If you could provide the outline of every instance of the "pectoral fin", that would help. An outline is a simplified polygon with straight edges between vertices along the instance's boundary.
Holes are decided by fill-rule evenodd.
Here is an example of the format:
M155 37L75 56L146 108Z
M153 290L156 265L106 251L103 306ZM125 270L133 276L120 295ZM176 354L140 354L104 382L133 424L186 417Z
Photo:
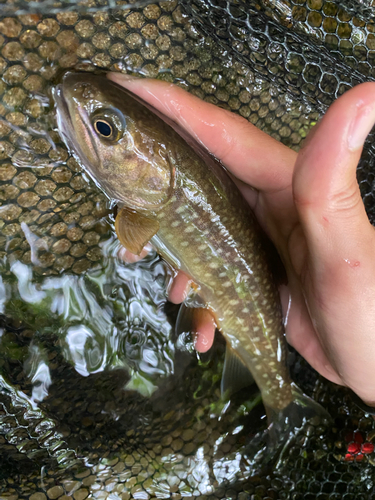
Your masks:
M184 303L181 304L176 321L176 325L175 330L177 336L183 333L189 332L196 333L197 329L197 325L199 322L199 317L204 310L205 303L198 295L194 294L193 297L194 301L190 300L188 304Z
M199 302L195 301L195 305L192 305L190 300L190 306L188 307L184 304L181 305L176 324L176 335L179 336L188 333L193 334L194 347L200 352L203 353L210 349L214 338L215 331L217 326L215 318L212 312L206 307L199 306Z
M119 212L116 218L115 225L115 229L120 242L127 250L139 256L143 248L152 237L156 234L159 229L159 224L157 220L132 211L123 207Z
M250 371L236 354L234 350L227 346L221 384L221 394L225 399L229 399L232 395L240 390L253 384L254 380Z

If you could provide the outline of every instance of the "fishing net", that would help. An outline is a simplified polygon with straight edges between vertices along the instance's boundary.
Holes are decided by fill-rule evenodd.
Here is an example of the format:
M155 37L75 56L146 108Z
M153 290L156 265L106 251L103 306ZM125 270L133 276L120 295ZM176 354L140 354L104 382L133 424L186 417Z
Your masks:
M228 407L220 403L220 384L225 344L219 337L208 354L197 357L188 340L174 337L174 326L177 310L164 300L168 271L155 255L129 267L116 260L118 245L113 232L112 207L67 152L55 129L50 89L68 68L122 71L172 81L205 100L239 114L275 138L297 151L309 131L334 99L351 86L374 78L375 34L372 5L368 2L325 2L318 0L289 2L200 0L126 6L123 2L30 2L13 0L1 2L0 37L0 115L1 334L0 345L0 499L54 500L179 498L260 499L372 499L374 495L375 421L356 407L347 391L322 379L292 350L289 361L294 381L330 412L333 423L311 422L300 430L281 453L278 464L250 463L244 451L254 435L266 427L265 415L256 387L236 395ZM369 218L375 223L374 152L370 135L358 169L358 178Z

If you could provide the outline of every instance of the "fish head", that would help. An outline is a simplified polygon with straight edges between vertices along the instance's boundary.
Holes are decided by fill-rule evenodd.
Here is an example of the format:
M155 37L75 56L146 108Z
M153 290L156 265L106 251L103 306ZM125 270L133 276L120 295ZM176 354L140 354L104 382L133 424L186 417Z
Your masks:
M162 120L154 115L138 98L122 87L107 79L105 75L68 72L53 92L56 104L58 128L66 143L95 181L109 197L134 210L152 211L162 207L169 199L173 189L174 171L160 127Z

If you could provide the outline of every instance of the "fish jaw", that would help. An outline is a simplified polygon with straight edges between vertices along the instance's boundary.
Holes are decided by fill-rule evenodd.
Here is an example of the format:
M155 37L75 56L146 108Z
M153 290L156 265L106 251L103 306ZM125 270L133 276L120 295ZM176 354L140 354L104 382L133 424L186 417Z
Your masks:
M92 139L92 127L85 111L77 102L73 103L74 98L64 93L62 84L58 84L54 89L53 94L56 106L56 117L59 133L71 152L83 163L88 165L87 170L89 174L98 185L97 179L93 171L89 166L95 165L100 163L99 155L95 143ZM80 147L80 143L73 139L76 136L83 136L90 147L88 148L89 156ZM79 114L79 120L75 117Z

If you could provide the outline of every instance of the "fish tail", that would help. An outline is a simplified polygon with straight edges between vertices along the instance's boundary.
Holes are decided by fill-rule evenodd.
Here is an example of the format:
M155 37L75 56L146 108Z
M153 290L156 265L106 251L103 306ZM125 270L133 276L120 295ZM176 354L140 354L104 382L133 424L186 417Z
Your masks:
M293 399L283 410L277 410L265 405L267 416L270 423L266 432L260 435L256 436L246 448L245 455L248 463L250 462L254 465L269 465L272 463L273 468L279 468L282 464L285 456L287 456L290 446L301 434L307 423L314 426L327 425L332 420L327 411L318 403L303 393L294 383L291 384Z
M291 383L293 399L288 406L278 413L277 418L273 418L269 427L269 451L266 452L272 454L276 460L275 469L279 469L285 461L285 457L289 454L290 447L295 440L303 434L303 431L307 424L315 426L328 425L332 420L328 412L318 403L303 393L296 385Z
M293 383L291 383L291 390L293 398L291 402L282 410L276 411L266 405L265 404L268 418L270 423L270 427L284 427L288 429L299 428L304 425L308 421L313 421L310 423L320 422L326 420L330 420L330 416L326 410L321 405L305 394Z

